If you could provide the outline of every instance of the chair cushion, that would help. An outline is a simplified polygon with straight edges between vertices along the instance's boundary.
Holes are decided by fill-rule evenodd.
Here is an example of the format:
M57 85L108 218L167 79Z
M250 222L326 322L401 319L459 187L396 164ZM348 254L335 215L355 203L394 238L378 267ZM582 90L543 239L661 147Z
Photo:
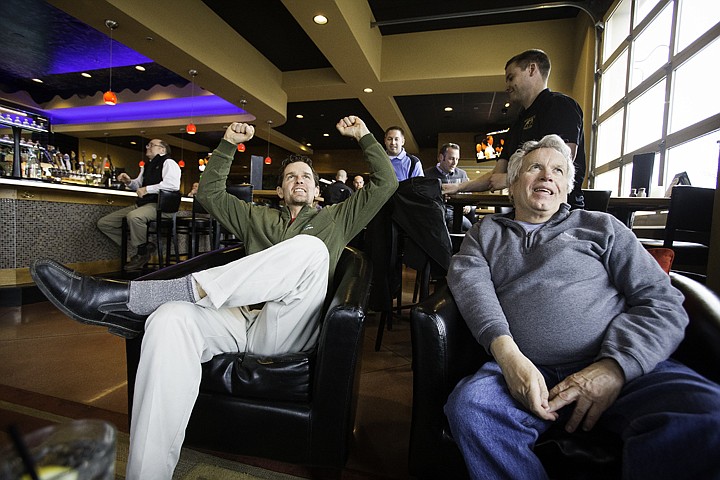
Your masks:
M217 355L202 365L203 374L200 389L205 392L219 393L236 397L295 402L308 402L310 397L310 385L311 355L307 353L294 353L271 356L262 356L246 353L227 353Z

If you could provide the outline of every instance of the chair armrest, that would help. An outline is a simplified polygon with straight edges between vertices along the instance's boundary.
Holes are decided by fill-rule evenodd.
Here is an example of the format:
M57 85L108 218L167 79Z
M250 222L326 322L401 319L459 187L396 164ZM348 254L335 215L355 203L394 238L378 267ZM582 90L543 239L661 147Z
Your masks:
M335 454L339 442L347 443L348 433L354 427L354 413L356 409L361 357L364 338L364 324L371 283L372 267L368 258L363 252L347 246L336 269L336 281L337 287L329 303L319 338L313 382L313 401L312 444L320 447L312 453L319 458ZM349 450L349 445L345 449L345 456ZM344 462L344 458L334 460Z
M447 455L459 455L456 448L447 449L448 431L447 422L443 409L449 395L459 380L475 372L490 357L473 337L460 313L448 288L444 286L411 310L411 329L413 360L413 402L410 447L410 465L411 473L422 478L431 478L436 474L437 464L448 465Z
M715 382L720 383L720 298L711 290L701 283L675 272L670 273L672 284L682 292L685 297L683 305L691 320L686 329L684 339L674 354L673 357Z
M411 329L413 356L414 392L419 394L423 402L434 397L444 405L448 395L460 379L475 372L482 364L489 360L489 356L473 337L459 311L447 286L443 287L411 310Z
M245 256L245 251L244 246L238 245L208 252L179 263L154 271L142 276L137 280L158 280L180 278L192 273L229 263Z

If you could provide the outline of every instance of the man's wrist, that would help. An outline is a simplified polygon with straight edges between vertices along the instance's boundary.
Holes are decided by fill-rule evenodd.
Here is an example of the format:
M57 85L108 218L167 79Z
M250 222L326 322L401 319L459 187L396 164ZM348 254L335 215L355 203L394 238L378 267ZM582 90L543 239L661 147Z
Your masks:
M518 354L521 354L519 348L510 335L500 335L493 340L490 345L490 350L493 356L498 363L501 364L509 358Z

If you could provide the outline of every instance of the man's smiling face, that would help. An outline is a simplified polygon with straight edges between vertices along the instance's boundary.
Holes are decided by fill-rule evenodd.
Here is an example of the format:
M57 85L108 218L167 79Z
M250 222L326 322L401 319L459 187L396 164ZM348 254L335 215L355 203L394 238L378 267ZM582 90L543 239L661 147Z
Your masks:
M315 197L319 194L319 187L316 185L311 167L307 164L300 161L290 163L285 167L281 187L277 187L277 192L279 197L284 200L286 205L290 206L295 205L312 205Z
M535 223L540 223L546 221L559 210L560 204L567 201L568 185L567 173L568 168L567 161L562 154L551 148L540 148L529 153L522 159L522 164L518 178L510 187L511 192L516 212L515 219Z

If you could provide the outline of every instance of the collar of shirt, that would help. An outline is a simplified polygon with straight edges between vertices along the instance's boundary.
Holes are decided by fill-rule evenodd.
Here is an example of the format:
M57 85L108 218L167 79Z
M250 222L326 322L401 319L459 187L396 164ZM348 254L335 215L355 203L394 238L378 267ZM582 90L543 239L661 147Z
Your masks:
M445 178L448 178L452 176L452 173L445 172L440 166L439 162L437 165L436 163L436 168L440 175Z
M406 157L407 159L407 154L405 150L404 151L404 147L399 154L395 157L390 157L391 161L396 159L400 161L403 161Z
M442 178L447 179L458 177L462 177L459 171L456 167L452 173L445 172L444 170L440 168L439 164L436 164L436 168Z

